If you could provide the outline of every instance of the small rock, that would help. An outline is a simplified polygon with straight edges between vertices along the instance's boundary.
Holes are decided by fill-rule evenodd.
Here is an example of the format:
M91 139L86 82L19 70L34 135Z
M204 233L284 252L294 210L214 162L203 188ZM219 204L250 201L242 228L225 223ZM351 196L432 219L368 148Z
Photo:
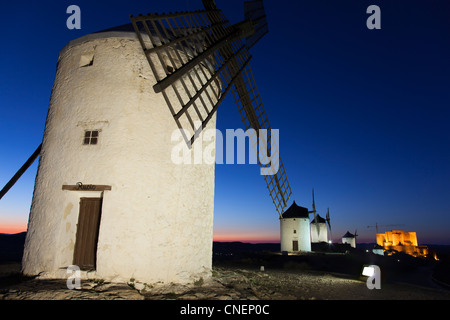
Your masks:
M134 288L139 291L141 291L145 289L146 287L146 285L142 283L138 282L134 283Z

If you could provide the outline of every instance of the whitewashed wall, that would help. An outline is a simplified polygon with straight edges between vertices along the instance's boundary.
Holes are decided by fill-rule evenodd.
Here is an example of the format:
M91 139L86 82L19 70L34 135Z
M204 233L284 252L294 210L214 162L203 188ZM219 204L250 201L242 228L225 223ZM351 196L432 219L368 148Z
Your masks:
M287 218L283 219L280 219L280 233L281 251L293 252L293 241L298 241L298 246L299 251L310 252L311 250L311 245L310 224L308 218ZM294 229L296 231L294 234Z
M325 223L318 223L319 227L318 229L316 223L312 223L310 224L311 228L311 242L314 243L324 242L328 242L328 232L327 227Z
M342 243L345 244L350 244L351 247L356 248L356 242L355 238L349 238L343 237L342 239Z
M152 87L156 82L137 39L128 34L111 36L104 36L81 39L67 46L61 51L49 109L30 216L23 261L23 274L54 278L65 277L66 267L72 264L79 210L79 198L103 196L103 205L97 255L97 270L89 276L114 281L128 281L132 278L144 283L165 282L186 283L211 276L212 260L214 188L215 164L178 165L171 162L172 132L178 128L161 94L155 94ZM112 190L101 193L62 191L62 185L75 185L78 181L87 184L110 185ZM101 130L98 145L83 145L84 130ZM207 128L215 129L216 117L212 118ZM92 66L83 66L93 58Z

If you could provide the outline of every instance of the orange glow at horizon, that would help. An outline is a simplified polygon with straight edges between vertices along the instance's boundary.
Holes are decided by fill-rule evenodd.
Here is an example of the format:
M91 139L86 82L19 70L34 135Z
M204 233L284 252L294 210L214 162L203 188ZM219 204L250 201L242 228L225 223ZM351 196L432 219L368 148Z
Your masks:
M9 234L15 234L25 232L27 231L27 224L15 223L2 223L0 226L0 233Z
M233 242L256 243L279 243L280 241L279 236L272 235L266 234L250 233L224 232L214 232L213 241L218 242Z

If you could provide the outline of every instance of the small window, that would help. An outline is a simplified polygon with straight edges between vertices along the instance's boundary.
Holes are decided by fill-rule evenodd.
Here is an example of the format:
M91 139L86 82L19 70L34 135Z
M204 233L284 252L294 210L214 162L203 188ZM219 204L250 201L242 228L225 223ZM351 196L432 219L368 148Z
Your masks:
M293 233L296 234L296 230L293 230Z
M80 68L92 66L94 62L94 54L90 54L86 55L82 55L80 58L79 66Z
M97 145L98 141L99 133L99 131L85 131L84 141L84 145Z

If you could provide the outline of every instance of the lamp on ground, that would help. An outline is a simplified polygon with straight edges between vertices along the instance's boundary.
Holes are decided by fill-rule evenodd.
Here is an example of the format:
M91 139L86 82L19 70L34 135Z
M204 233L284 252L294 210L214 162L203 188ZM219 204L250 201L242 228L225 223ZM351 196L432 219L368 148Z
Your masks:
M360 275L361 280L365 280L367 285L368 289L372 290L373 289L381 289L381 271L379 266L375 265L364 265L361 272L361 277Z
M362 276L368 277L372 277L374 275L375 271L375 270L374 266L363 266L363 269L361 275L362 273Z

